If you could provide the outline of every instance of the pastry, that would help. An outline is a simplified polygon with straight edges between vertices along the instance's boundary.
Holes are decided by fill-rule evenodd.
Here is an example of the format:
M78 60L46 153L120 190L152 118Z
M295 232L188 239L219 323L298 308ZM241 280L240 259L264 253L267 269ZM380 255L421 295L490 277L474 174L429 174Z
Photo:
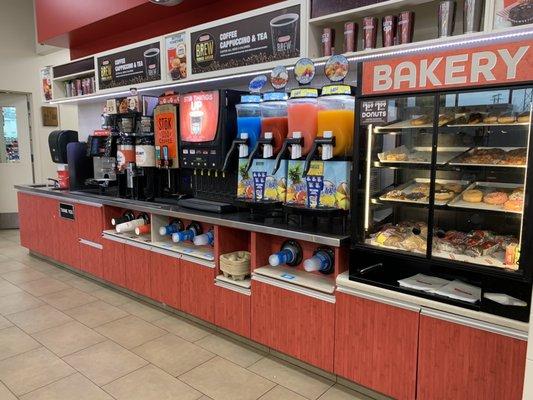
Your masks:
M402 191L398 190L393 190L387 193L386 193L385 197L389 199L398 199L402 200L405 199L405 196Z
M477 203L481 202L483 197L483 193L479 190L473 189L469 189L471 190L466 190L462 195L464 201L473 203Z
M531 112L527 111L522 113L518 115L517 121L520 123L525 123L530 122L530 113Z
M523 188L518 188L514 190L513 191L509 196L509 200L523 200L524 198L524 192Z
M470 124L478 124L482 122L483 120L483 115L480 113L471 113L468 117L467 123Z
M523 200L521 199L509 199L504 203L503 208L506 209L504 210L521 212L523 208Z
M409 200L418 201L426 198L427 197L426 194L425 194L421 192L413 192L406 195L405 194L405 198Z
M512 113L503 113L503 114L499 116L497 120L499 122L497 123L503 124L514 123L516 120L516 116Z
M408 159L408 155L405 153L389 153L385 157L387 161L407 161Z
M453 191L449 191L445 189L440 189L442 190L436 190L435 193L435 200L443 201L444 200L449 200L453 198L455 196Z
M429 116L421 116L417 118L411 120L410 123L413 126L419 126L427 124L431 123L429 122L431 121Z
M508 195L507 194L503 192L496 191L488 194L483 197L483 202L488 204L495 205L501 205L505 203L508 199Z
M429 184L425 183L419 183L412 188L412 192L417 192L422 193L426 195L429 195Z
M498 117L495 115L488 115L483 118L483 123L489 124L496 123L498 121Z
M419 235L417 235L411 234L413 235L409 235L406 239L401 242L400 246L404 249L408 251L425 251L426 249L426 240Z
M451 115L447 114L440 114L439 116L438 125L441 126L446 124L453 120L455 118Z
M459 183L455 183L451 182L453 183L448 183L444 185L444 189L456 193L456 194L461 192L462 191L462 187Z

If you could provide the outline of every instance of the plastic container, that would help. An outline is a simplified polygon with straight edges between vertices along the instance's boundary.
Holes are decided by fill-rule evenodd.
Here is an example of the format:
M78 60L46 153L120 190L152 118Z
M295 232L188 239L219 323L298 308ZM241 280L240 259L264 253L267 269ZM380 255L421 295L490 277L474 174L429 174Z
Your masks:
M193 244L198 246L207 245L213 245L214 241L214 232L211 230L207 232L208 233L198 235L193 238Z
M191 223L185 230L178 232L172 234L172 241L177 243L180 242L189 241L193 241L195 237L196 236L202 234L202 231L201 226L196 223Z
M333 157L342 157L351 156L353 147L355 112L355 97L348 95L325 95L318 98L318 136L323 136L324 131L332 131L335 138L335 145L333 149Z
M308 272L318 271L324 274L329 274L334 272L334 254L331 250L319 249L314 252L313 256L303 261L304 270Z
M286 93L276 92L266 93L263 98L264 102L261 105L261 135L263 138L266 132L271 132L273 140L273 155L277 154L281 149L284 140L286 139L288 132L287 101Z
M274 267L281 265L285 265L294 266L300 264L302 257L303 252L301 247L296 241L290 240L283 243L280 251L274 253L269 256L269 264Z
M292 139L294 132L300 132L303 139L302 149L301 150L302 156L307 155L311 149L318 130L318 100L316 95L309 95L309 97L299 97L288 99L288 137Z
M261 134L261 97L258 95L245 95L241 97L241 103L236 105L237 117L237 137L240 138L242 133L247 133L248 137L248 143L249 149L254 149L256 145L257 141Z

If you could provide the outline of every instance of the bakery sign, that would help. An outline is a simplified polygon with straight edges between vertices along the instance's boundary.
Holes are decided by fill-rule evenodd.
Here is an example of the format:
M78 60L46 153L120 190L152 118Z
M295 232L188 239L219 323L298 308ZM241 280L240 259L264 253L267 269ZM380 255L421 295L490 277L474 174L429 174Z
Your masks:
M363 72L362 91L363 95L445 89L458 87L503 84L529 81L533 81L533 40L498 44L480 47L419 55L415 55L363 62Z

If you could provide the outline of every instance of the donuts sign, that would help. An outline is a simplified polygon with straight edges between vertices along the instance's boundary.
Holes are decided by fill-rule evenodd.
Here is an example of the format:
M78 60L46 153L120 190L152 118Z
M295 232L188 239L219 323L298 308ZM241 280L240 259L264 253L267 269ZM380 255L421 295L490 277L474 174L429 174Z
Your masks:
M490 85L529 81L533 81L533 40L500 44L468 49L460 49L444 52L395 58L386 60L371 61L363 63L363 74L362 91L364 95L373 94L417 91L424 90L445 89L457 87Z

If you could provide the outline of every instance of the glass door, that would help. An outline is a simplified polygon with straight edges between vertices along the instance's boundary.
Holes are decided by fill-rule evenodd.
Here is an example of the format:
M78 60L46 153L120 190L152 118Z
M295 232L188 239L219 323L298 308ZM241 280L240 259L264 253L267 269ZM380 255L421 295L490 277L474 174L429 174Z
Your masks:
M431 255L437 259L451 260L512 271L517 270L522 228L526 171L530 132L531 106L533 92L532 88L518 88L444 94L440 96L440 115L446 122L438 129L437 144L437 158L435 188L434 237Z
M402 252L426 258L427 253L430 186L434 127L435 95L421 95L387 98L387 121L383 124L366 126L366 152L364 170L365 176L363 238L365 245Z

